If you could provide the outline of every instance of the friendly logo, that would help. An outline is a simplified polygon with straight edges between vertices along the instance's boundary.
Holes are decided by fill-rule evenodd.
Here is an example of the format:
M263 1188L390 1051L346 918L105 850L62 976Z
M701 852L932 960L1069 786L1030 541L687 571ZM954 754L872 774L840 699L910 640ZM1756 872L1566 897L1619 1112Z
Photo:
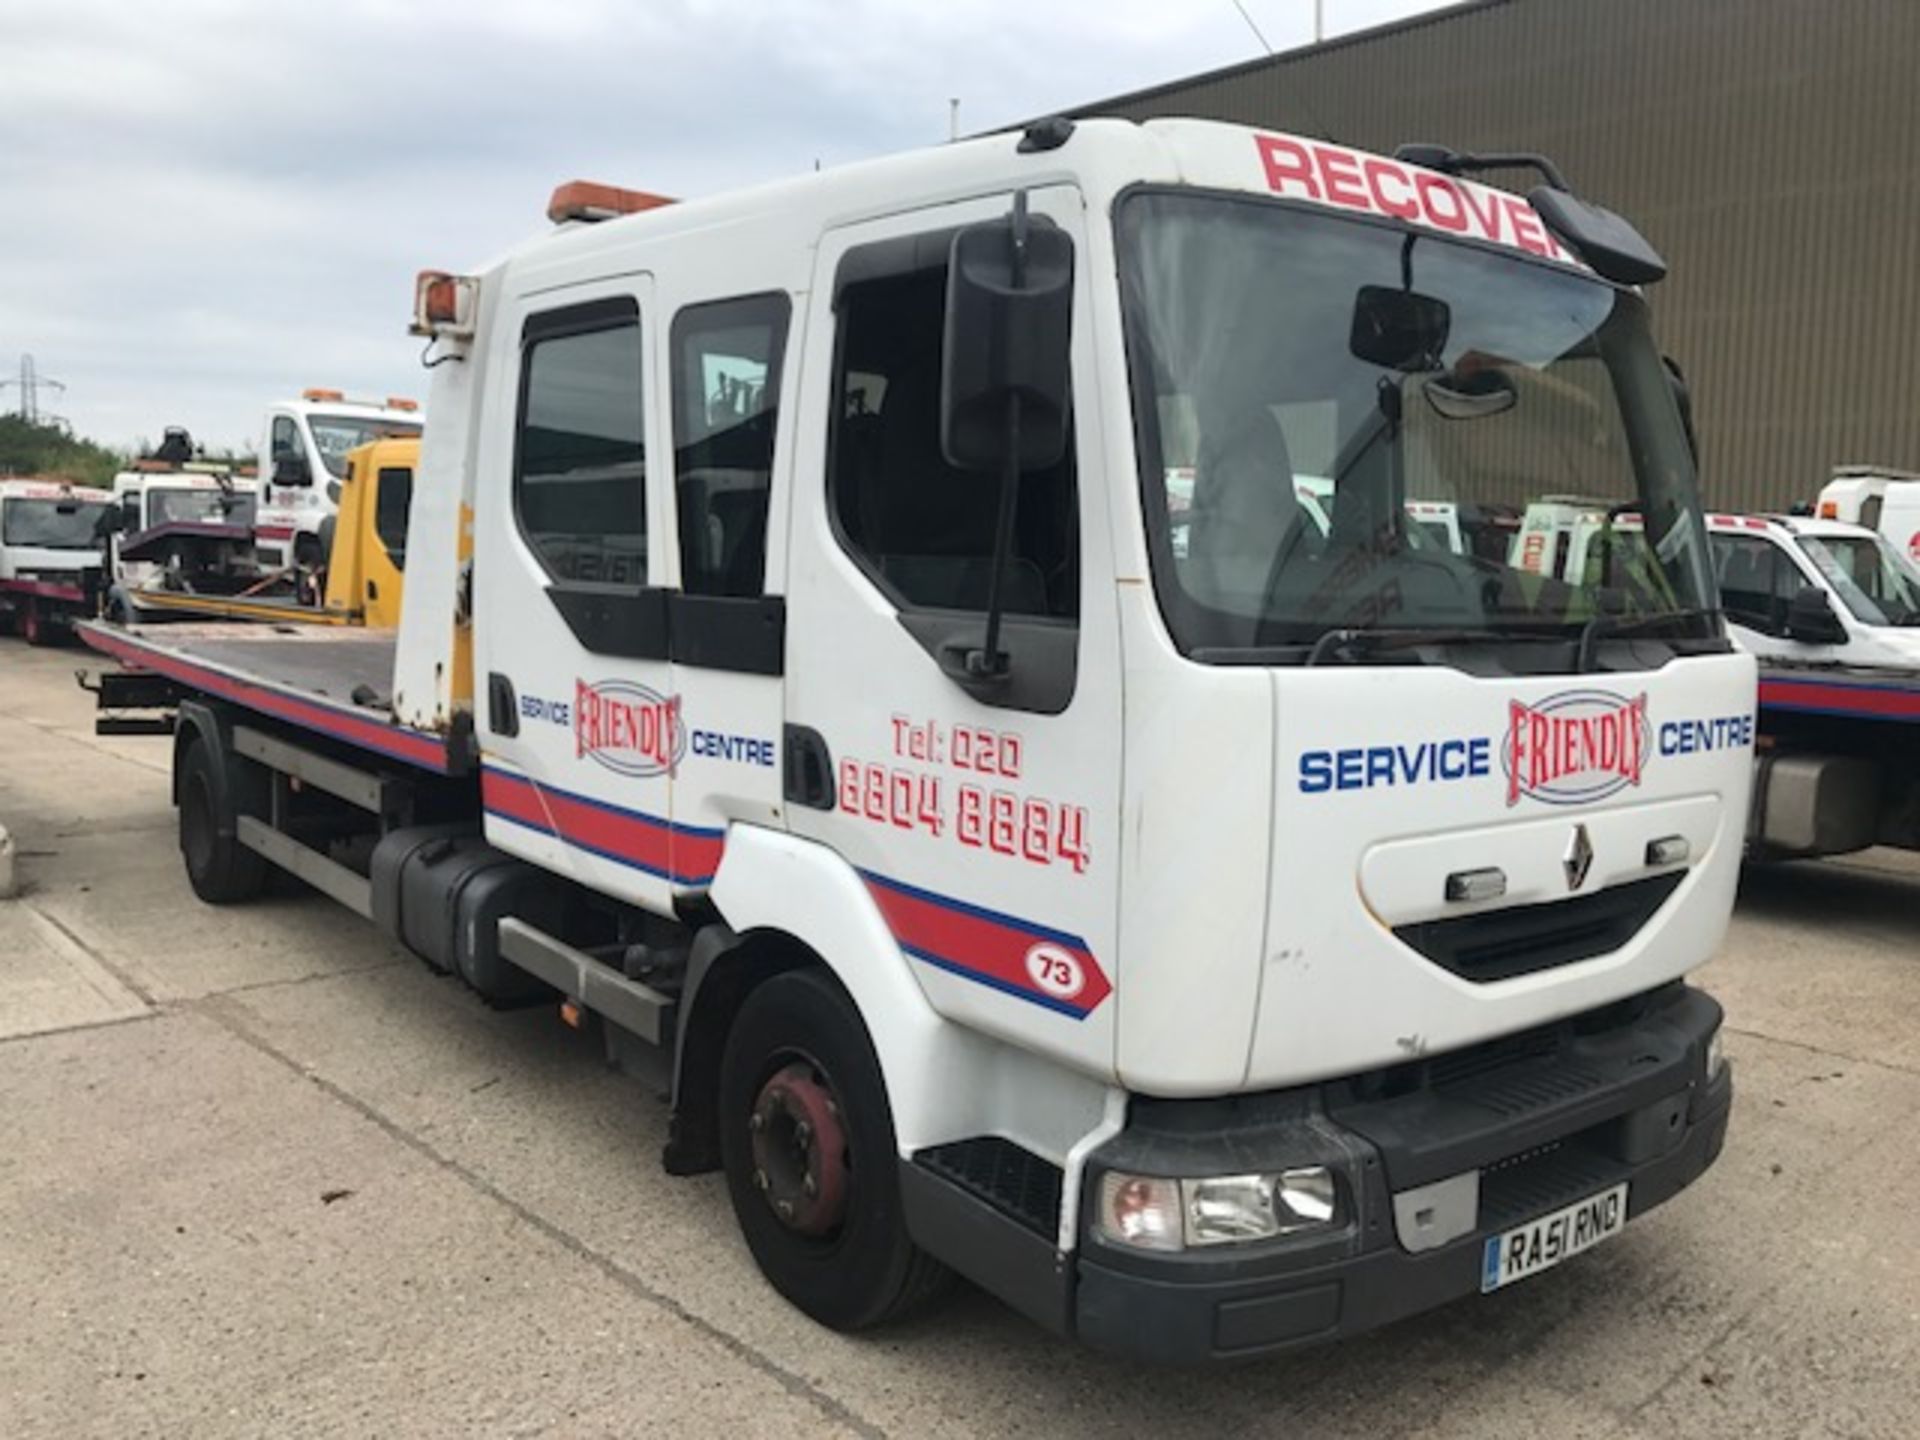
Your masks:
M612 680L591 684L577 680L573 713L577 758L589 758L620 775L641 778L672 773L688 746L679 696L665 696L636 682Z
M1508 731L1502 745L1501 760L1508 779L1507 802L1510 807L1524 797L1559 805L1577 805L1599 800L1640 784L1652 737L1645 693L1629 698L1606 690L1565 691L1533 705L1510 701Z

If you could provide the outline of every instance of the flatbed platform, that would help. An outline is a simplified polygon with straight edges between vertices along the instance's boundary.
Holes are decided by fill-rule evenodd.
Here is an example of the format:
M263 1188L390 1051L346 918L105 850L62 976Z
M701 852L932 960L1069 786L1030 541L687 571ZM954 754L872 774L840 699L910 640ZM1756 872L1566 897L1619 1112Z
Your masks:
M317 624L199 623L172 624L152 630L93 621L75 627L85 644L131 668L160 675L181 685L335 739L444 774L465 770L465 761L443 735L396 724L390 707L396 640L394 631Z

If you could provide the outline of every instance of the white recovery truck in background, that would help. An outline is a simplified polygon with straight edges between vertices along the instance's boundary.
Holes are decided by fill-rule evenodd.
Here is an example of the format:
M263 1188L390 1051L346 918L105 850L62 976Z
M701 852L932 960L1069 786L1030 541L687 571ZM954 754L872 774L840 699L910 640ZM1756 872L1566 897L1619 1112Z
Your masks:
M1815 517L1862 525L1881 533L1913 563L1920 566L1920 474L1881 465L1845 465L1836 467L1828 484L1820 491L1814 510Z
M146 459L115 476L112 493L118 510L105 543L104 614L122 621L150 618L140 603L145 590L184 574L199 578L209 567L217 567L237 584L258 573L253 528L257 520L258 480L233 474L228 466L198 462L172 463Z
M1629 227L1549 181L1528 200L1465 177L1516 160L1422 148L1395 158L1209 122L1059 122L688 204L578 184L555 194L557 228L476 275L423 274L415 319L437 362L405 553L407 598L397 632L87 626L88 641L128 667L100 678L104 706L171 706L181 846L192 885L209 902L244 900L276 865L324 890L499 1003L546 996L625 1064L671 1075L670 1170L723 1170L747 1245L777 1291L826 1325L859 1329L912 1309L956 1269L1052 1330L1159 1362L1241 1357L1326 1340L1528 1278L1608 1237L1694 1180L1720 1152L1732 1096L1715 1003L1684 980L1721 943L1736 884L1749 791L1755 668L1722 632L1689 449L1637 286L1664 269ZM1608 588L1509 566L1514 519L1542 495L1578 491L1634 506L1657 561ZM1325 477L1323 529L1298 501L1301 477ZM1408 500L1455 507L1440 545ZM1192 456L1167 454L1161 425L1188 416Z
M1725 616L1740 644L1759 659L1759 736L1749 844L1759 858L1807 857L1845 853L1879 844L1920 850L1920 572L1884 533L1829 518L1711 515L1709 535Z
M64 634L75 621L94 614L101 577L99 522L113 500L108 492L49 479L0 479L0 627L16 628L31 645L46 644Z
M309 388L299 399L274 403L266 412L261 450L260 495L256 534L259 563L268 570L298 566L311 572L322 564L327 550L320 534L325 521L338 515L341 482L345 479L348 451L380 436L418 436L423 424L417 401L392 396L381 402L349 399L337 390Z

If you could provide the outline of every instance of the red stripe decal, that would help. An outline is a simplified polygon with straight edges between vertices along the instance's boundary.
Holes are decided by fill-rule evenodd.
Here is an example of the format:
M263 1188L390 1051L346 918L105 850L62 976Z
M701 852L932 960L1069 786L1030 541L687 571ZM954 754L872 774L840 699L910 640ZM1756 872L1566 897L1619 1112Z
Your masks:
M1084 939L871 874L865 875L869 889L894 936L908 954L937 967L1075 1018L1083 1018L1097 1008L1112 991L1111 983Z
M438 737L397 725L381 722L229 676L197 664L87 625L79 630L88 645L123 662L153 672L256 711L434 771L452 774L446 743Z
M54 582L25 579L0 580L0 590L75 603L84 604L86 598L85 593L80 587L61 584Z
M1760 705L1783 709L1801 709L1899 719L1920 719L1920 691L1813 681L1762 679L1759 688Z
M676 826L665 820L583 797L489 768L482 773L482 800L489 813L550 834L566 843L689 887L709 884L716 873L724 847L724 834L694 827Z

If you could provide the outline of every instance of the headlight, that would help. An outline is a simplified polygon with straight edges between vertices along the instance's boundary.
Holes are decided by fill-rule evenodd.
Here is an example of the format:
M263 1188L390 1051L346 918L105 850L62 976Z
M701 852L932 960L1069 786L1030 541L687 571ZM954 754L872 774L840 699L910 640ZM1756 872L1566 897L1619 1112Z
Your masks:
M1179 1182L1171 1179L1135 1176L1111 1171L1101 1178L1099 1228L1106 1238L1141 1249L1176 1251L1182 1248Z
M1166 1251L1267 1239L1332 1224L1338 1210L1336 1182L1329 1168L1314 1166L1278 1172L1175 1180L1110 1172L1102 1178L1099 1226L1104 1238L1134 1247Z
M1709 1040L1706 1057L1706 1077L1709 1084L1718 1079L1726 1065L1723 1044L1723 1028L1716 1028Z

